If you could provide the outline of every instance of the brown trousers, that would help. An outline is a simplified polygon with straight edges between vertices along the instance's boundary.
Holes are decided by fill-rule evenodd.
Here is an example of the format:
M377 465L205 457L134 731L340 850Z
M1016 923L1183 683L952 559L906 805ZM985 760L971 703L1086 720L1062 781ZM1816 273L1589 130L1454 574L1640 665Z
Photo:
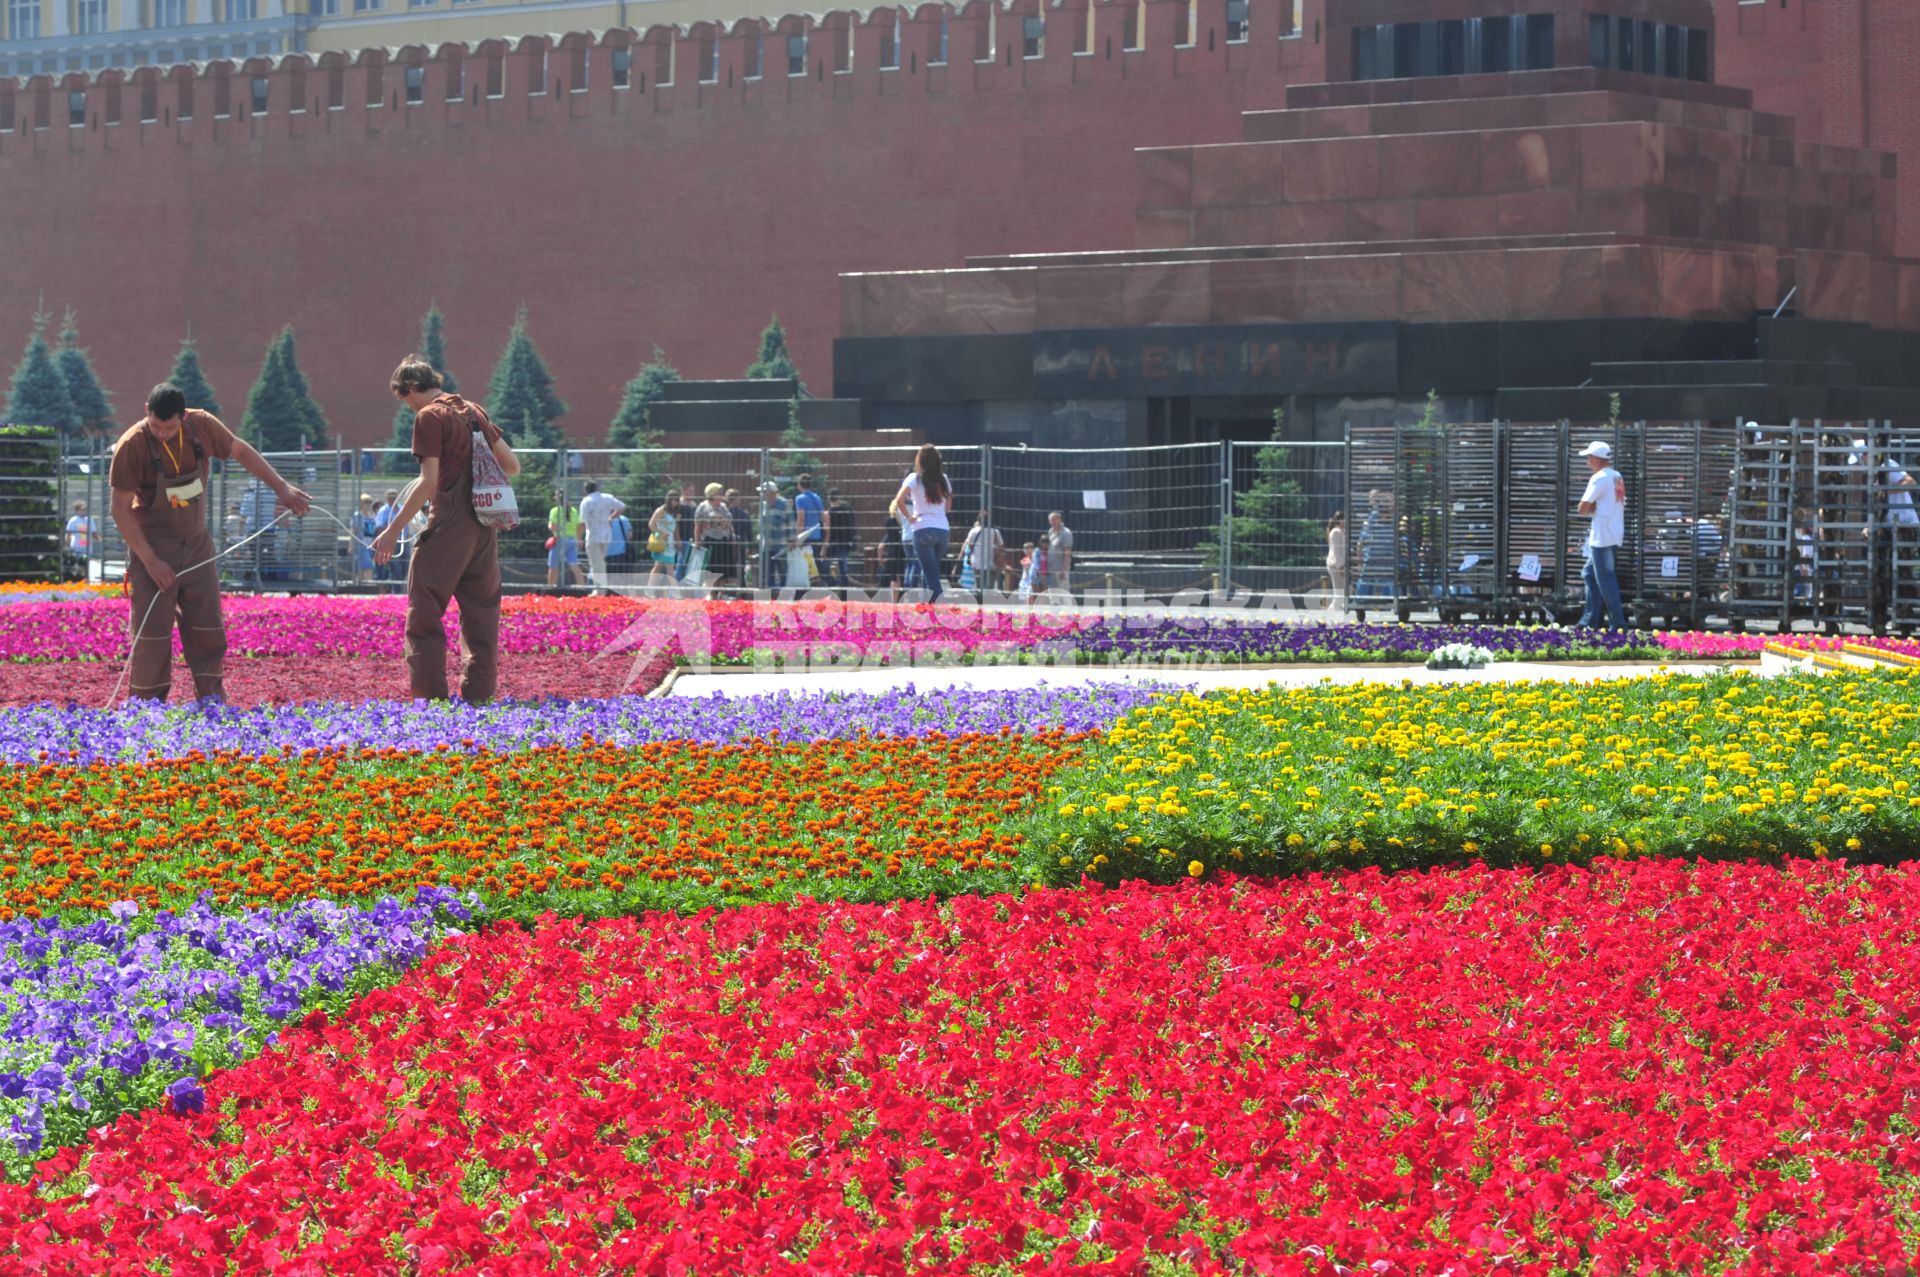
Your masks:
M155 554L177 573L174 586L162 592L137 556L130 556L127 579L131 602L129 696L166 701L172 685L172 640L177 615L182 651L199 697L224 697L223 671L228 642L221 612L218 566L212 563L184 573L186 567L212 558L217 550L206 531L182 539L148 533Z
M466 512L456 511L434 519L415 546L408 569L408 605L405 630L405 650L414 698L448 700L444 615L450 600L459 602L463 660L461 697L470 704L491 701L497 688L501 586L496 533Z

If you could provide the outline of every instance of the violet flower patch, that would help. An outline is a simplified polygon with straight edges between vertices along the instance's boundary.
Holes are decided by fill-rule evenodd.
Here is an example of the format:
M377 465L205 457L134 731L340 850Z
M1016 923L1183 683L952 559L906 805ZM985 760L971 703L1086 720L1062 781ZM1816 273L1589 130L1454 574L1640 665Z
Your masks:
M13 1180L25 1177L44 1150L77 1143L122 1113L167 1103L180 1111L194 1110L204 1099L201 1084L210 1071L239 1063L276 1041L275 1027L314 1009L337 1011L362 994L393 980L473 918L472 902L444 889L422 889L410 905L387 899L364 911L318 900L288 910L218 913L205 901L189 910L141 916L131 902L110 906L109 917L70 926L46 919L0 923L0 1167Z

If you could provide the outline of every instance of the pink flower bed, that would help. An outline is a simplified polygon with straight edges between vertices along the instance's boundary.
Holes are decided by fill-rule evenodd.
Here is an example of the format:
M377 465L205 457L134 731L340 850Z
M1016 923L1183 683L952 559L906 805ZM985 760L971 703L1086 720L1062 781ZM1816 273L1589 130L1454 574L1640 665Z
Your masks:
M902 608L832 602L768 605L739 602L649 601L522 596L504 601L501 643L504 654L598 653L613 645L675 648L731 660L752 649L775 650L840 643L867 654L875 645L962 650L1031 646L1061 631L1043 615L984 614L964 609ZM405 602L401 597L228 597L224 605L231 652L237 656L401 656ZM21 603L0 610L0 661L115 660L126 654L129 607L124 596L93 600ZM457 636L457 608L446 620L450 641Z
M1774 644L1806 651L1832 651L1847 645L1869 647L1920 659L1920 640L1887 636L1832 636L1809 634L1793 634L1664 632L1657 635L1657 641L1663 646L1689 657L1708 659L1722 658L1737 659L1758 657L1767 645Z

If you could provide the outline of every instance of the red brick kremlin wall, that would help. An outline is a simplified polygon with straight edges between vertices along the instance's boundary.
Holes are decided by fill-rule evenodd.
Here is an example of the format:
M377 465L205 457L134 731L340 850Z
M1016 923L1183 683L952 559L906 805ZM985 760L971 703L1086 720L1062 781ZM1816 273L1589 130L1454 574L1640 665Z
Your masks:
M296 326L304 369L336 429L354 444L383 439L393 413L384 380L432 299L447 313L451 365L477 394L522 300L572 412L563 424L579 443L599 442L624 382L657 342L688 376L737 376L769 314L780 312L811 388L829 392L840 271L955 266L968 255L1132 246L1135 147L1237 140L1241 111L1282 106L1285 85L1326 79L1321 0L1305 0L1298 37L1282 38L1292 0L1253 0L1248 42L1226 43L1225 1L1179 0L1095 4L1046 8L1044 56L1024 58L1022 16L1042 12L1034 0L996 17L978 0L958 12L925 5L900 22L897 70L880 69L892 12L786 19L756 38L760 23L609 33L301 58L0 83L0 361L20 350L35 304L78 307L84 340L127 419L191 326L231 420L237 421L268 338L285 322ZM1773 0L1757 7L1720 0L1720 79L1757 87L1763 107L1796 111L1837 142L1897 148L1920 133L1913 37L1920 0ZM806 74L786 74L786 34L809 32ZM614 88L615 51L631 45L630 87ZM422 102L406 102L406 65L424 67ZM1920 215L1901 225L1903 250L1920 255ZM253 77L269 81L266 112L251 111ZM87 93L80 127L67 124L71 91ZM945 11L948 60L932 66ZM765 75L749 78L758 42Z

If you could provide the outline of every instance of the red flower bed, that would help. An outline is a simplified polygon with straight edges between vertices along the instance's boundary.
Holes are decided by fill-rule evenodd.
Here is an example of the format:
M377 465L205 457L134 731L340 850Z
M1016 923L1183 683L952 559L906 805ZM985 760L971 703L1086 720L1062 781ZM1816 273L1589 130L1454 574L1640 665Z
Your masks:
M320 700L355 702L410 699L406 662L400 657L332 654L296 657L229 657L225 679L229 703L238 707ZM622 694L643 694L658 686L671 667L671 657L663 653L646 661L640 676L628 684L633 658L629 653L596 660L588 653L511 653L501 656L499 697L512 699L601 697ZM0 705L17 706L45 702L103 707L118 682L121 699L126 693L120 665L117 661L52 661L31 663L0 662ZM176 658L172 699L179 703L193 700L192 676ZM449 658L449 686L457 692L459 679L457 659Z
M1914 873L1804 864L1786 870L1666 862L1539 873L1488 870L1028 895L878 906L808 904L487 933L458 941L342 1020L289 1031L279 1050L207 1083L204 1112L132 1117L47 1163L41 1187L0 1190L0 1248L33 1271L312 1272L659 1272L1150 1271L1317 1272L1884 1272L1910 1263L1920 957Z

